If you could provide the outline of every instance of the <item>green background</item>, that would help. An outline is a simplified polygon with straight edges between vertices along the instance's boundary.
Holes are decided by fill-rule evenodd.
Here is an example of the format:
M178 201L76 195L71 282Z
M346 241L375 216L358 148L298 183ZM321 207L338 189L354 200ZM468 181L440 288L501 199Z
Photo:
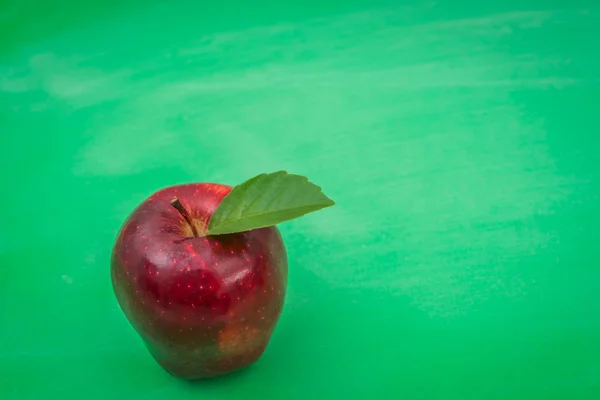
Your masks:
M600 399L600 133L598 119L600 112L600 6L597 1L500 1L488 6L479 1L381 1L377 0L268 2L128 1L2 1L0 8L0 389L1 399L324 399L328 398L451 399ZM162 186L193 181L214 181L233 185L255 174L282 169L310 176L338 205L280 226L290 257L289 291L281 321L264 356L253 367L225 378L192 384L170 377L157 366L117 306L109 281L109 258L113 240L124 219L141 200Z

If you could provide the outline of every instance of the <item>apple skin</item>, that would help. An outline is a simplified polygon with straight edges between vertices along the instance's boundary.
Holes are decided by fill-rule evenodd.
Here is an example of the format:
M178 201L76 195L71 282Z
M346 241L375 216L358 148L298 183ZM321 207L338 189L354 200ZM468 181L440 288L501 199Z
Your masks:
M111 262L111 279L115 295L124 314L145 343L148 350L160 365L172 375L185 379L200 379L225 374L252 364L262 355L276 326L283 307L286 290L288 269L286 250L277 227L272 227L225 235L195 237L189 223L170 203L176 196L189 214L199 233L205 233L211 216L232 187L210 183L199 183L168 187L157 192L141 203L126 220L115 242Z

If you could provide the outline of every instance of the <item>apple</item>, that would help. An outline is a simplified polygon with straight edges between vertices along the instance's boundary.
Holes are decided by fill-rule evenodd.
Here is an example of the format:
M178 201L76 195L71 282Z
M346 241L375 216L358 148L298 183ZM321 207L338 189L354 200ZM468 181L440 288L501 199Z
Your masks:
M206 378L228 373L252 364L261 356L266 348L281 314L286 291L288 268L286 252L282 238L276 226L270 226L227 234L207 235L210 220L219 205L232 190L231 186L209 183L174 185L158 191L142 202L126 220L116 239L111 259L111 279L116 298L124 314L141 337L150 353L159 364L172 375L186 379Z

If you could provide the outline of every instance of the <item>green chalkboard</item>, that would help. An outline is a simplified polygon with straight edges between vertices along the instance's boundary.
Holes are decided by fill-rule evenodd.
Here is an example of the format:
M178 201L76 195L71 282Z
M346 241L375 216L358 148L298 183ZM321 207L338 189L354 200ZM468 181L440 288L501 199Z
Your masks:
M446 1L313 1L269 2L129 1L6 1L0 4L0 384L0 399L365 399L600 399L600 52L600 7L597 1ZM206 181L232 185L263 172L280 170L306 175L323 187L336 206L279 226L289 255L289 282L284 311L266 352L254 366L219 379L190 383L171 377L156 364L119 308L110 285L110 253L119 227L137 204L159 188L175 184Z

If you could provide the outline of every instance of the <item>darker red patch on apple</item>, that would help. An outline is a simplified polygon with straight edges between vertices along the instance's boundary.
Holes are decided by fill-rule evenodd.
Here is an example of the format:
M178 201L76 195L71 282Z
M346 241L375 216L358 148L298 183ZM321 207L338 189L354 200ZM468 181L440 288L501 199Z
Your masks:
M150 352L165 369L174 375L189 379L195 379L223 374L249 365L260 357L267 345L282 310L287 280L287 260L284 246L277 228L273 227L227 235L200 237L189 237L189 227L179 212L169 202L176 196L195 221L207 225L214 211L232 188L215 184L191 184L171 187L157 192L141 204L126 221L117 238L112 256L111 273L114 290L118 301L126 316L145 342Z

